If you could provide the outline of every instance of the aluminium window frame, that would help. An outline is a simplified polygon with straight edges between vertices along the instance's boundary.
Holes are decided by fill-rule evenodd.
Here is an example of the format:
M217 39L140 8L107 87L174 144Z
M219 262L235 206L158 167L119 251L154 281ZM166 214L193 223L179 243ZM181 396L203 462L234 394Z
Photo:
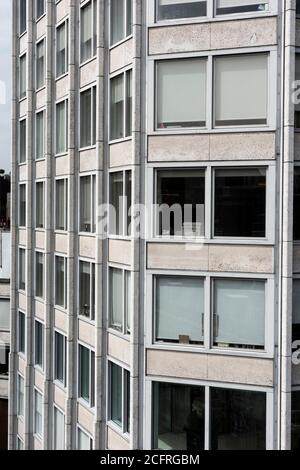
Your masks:
M109 203L109 212L108 217L109 221L108 230L109 238L117 240L131 240L133 235L133 215L132 213L133 199L134 183L133 185L134 173L134 169L131 165L127 165L120 167L110 168L108 171L108 176L109 182L107 190L107 196ZM115 234L111 233L112 214L111 213L112 208L111 197L111 175L115 173L122 173L122 183L123 187L122 200L122 227L121 234ZM126 198L126 191L127 187L126 182L127 182L126 175L127 172L131 173L131 223L130 221L131 228L131 232L129 229L127 235L127 223L128 215L127 211L129 210L128 204L128 200ZM126 204L124 203L126 199Z
M107 287L107 313L106 317L107 321L107 330L112 334L128 339L130 338L132 332L133 312L133 271L129 268L124 268L124 266L116 263L109 262L107 268L107 280L108 278ZM121 331L111 325L111 307L110 284L110 277L111 269L117 269L122 272L122 320ZM125 295L126 289L126 278L129 274L130 285L131 284L129 292L131 292L131 295L129 299L130 306L130 310L129 314L131 314L129 323L131 326L131 331L127 330L128 323L127 300L127 295Z
M47 55L47 40L46 36L42 36L36 41L35 46L35 61L34 59L35 64L34 68L35 88L35 92L37 93L45 88L46 84ZM42 43L44 47L43 66L44 66L43 75L43 82L39 87L38 84L38 67L37 52L38 48Z
M22 52L19 54L18 67L18 101L21 102L27 99L28 76L28 61L27 52L25 51L26 52ZM25 60L25 89L23 93L21 91L21 60Z
M133 136L133 121L134 105L132 100L131 127L131 134L126 137L127 129L127 121L126 117L127 113L127 87L128 77L131 72L132 89L134 85L134 70L132 64L114 72L109 75L108 86L108 95L109 99L108 112L108 130L109 136L108 143L109 145L117 143L126 142L124 141L132 140ZM122 75L123 79L123 104L124 102L123 111L123 137L118 138L114 139L111 138L111 106L112 80L116 78L120 78ZM133 101L133 95L132 98Z
M43 13L38 16L38 0L35 0L35 7L34 5L35 13L35 21L37 22L41 20L46 14L46 2L47 1L43 0L43 4L44 8Z
M18 259L17 263L18 267L18 291L24 293L26 293L27 287L27 264L28 262L26 254L26 248L23 246L19 246L18 249ZM20 253L22 252L24 256L24 262L25 280L24 278L25 285L25 289L21 289L20 287L21 273L20 266L21 268L21 258Z
M35 117L34 128L35 132L34 147L34 154L35 162L39 162L45 160L46 158L46 119L47 115L45 106L41 108L37 109L35 112ZM43 123L43 137L42 141L43 145L43 156L39 157L37 155L37 119L38 115L42 115Z
M18 310L17 321L17 333L16 337L17 343L17 347L18 355L22 357L24 359L26 358L27 344L26 325L26 312L19 308ZM20 315L23 315L24 323L24 351L20 351L21 338L20 331Z
M53 406L52 418L53 420L53 430L51 434L52 434L52 447L55 451L54 446L56 438L55 419L55 411L58 411L63 416L64 424L64 444L63 449L66 449L66 412L59 406L55 403Z
M34 226L36 231L44 232L46 229L45 225L46 221L46 209L45 211L46 205L45 197L46 195L46 181L44 180L37 180L35 181L34 202ZM37 186L38 184L42 184L43 192L43 226L38 228L37 223L37 213L38 205L37 190Z
M68 75L69 71L69 17L65 18L63 18L60 22L56 24L55 29L55 77L55 81L57 81ZM65 72L61 74L58 75L57 68L57 30L64 25L65 27L65 48L66 52L65 65Z
M68 222L69 213L68 209L68 205L67 201L69 200L69 195L68 191L69 187L69 179L70 178L62 176L64 177L56 177L54 181L55 209L55 213L54 217L55 221L55 232L65 234L68 230L69 223ZM64 228L63 230L59 229L57 229L57 196L58 198L57 191L57 181L64 181L64 196L65 200L64 209Z
M96 404L96 353L94 348L90 345L79 340L77 347L77 364L78 384L77 388L78 398L78 402L91 410L95 410ZM87 349L89 353L89 401L85 400L81 395L81 385L80 380L81 372L80 351L80 347ZM92 364L94 361L94 374L92 374ZM94 355L94 358L92 362L92 355Z
M34 296L35 300L42 302L44 302L45 298L45 276L46 270L45 256L45 252L40 250L35 250L34 253ZM37 255L42 255L43 257L43 288L42 286L43 292L43 296L41 297L37 296L36 292L37 288L36 284L37 278Z
M97 275L96 277L97 271L97 265L95 261L91 261L91 259L80 256L78 259L78 271L77 294L78 318L78 319L84 321L88 322L94 325L96 320L96 297ZM89 265L90 270L90 316L85 316L80 313L80 263L85 263ZM94 275L94 287L92 280ZM92 293L94 288L94 294ZM91 314L92 310L94 314ZM94 300L94 305L92 304Z
M78 232L80 236L94 237L97 233L97 225L98 199L97 201L98 193L98 182L97 173L93 172L86 173L80 173L78 176ZM90 178L90 203L91 221L90 219L91 230L86 232L81 230L81 179L86 177Z
M128 397L127 393L128 387L128 379L129 383L130 394L131 394L132 384L130 367L126 365L120 361L108 355L107 359L106 378L107 404L106 412L107 414L107 426L121 436L129 441L131 432L128 432L127 427L128 422L131 429L131 400L130 403L130 410L128 410L127 404ZM120 426L115 423L112 419L111 414L112 399L111 388L111 376L112 364L119 367L122 372L122 391L121 389L122 397L122 425Z
M76 446L77 450L81 450L79 448L79 431L84 434L86 435L86 436L90 441L90 450L93 450L94 448L94 440L91 434L83 428L83 426L78 423L77 422L76 431Z
M18 152L18 163L17 161L18 166L22 166L27 164L27 160L28 154L27 149L28 131L28 127L27 116L24 116L18 119L18 140L17 144ZM21 137L20 139L21 134L20 130L21 126L21 123L25 123L25 146L24 153L25 158L22 162L21 160Z
M36 317L34 319L34 368L43 372L44 371L45 361L45 323ZM38 364L37 361L37 354L36 343L37 337L36 332L37 332L36 328L36 324L38 324L43 327L42 328L42 347L43 345L42 352L42 365Z
M94 84L85 86L79 90L79 107L78 120L79 152L81 152L90 149L96 148L97 144L97 134L98 114L97 109L98 105L97 101L98 95L97 85L95 82ZM90 130L91 144L86 146L81 146L81 123L82 119L81 112L81 95L88 91L91 90L91 128ZM93 121L95 117L96 122ZM95 136L94 134L95 131Z
M80 24L79 31L79 45L78 49L79 59L79 68L87 64L91 61L95 60L97 56L98 29L98 0L85 0L80 3L79 8L79 20ZM81 51L82 44L81 40L82 32L81 26L82 20L82 10L91 2L91 8L92 16L91 21L92 31L92 56L85 60L82 60ZM96 45L94 43L96 35ZM95 48L95 54L93 54ZM95 11L96 13L96 19L95 16Z
M66 311L68 307L68 277L68 257L66 254L62 254L55 252L54 255L54 268L53 272L54 282L54 304L55 308L64 312L66 312ZM64 261L64 306L59 306L61 305L56 304L56 258L62 258Z
M25 417L25 378L18 370L17 375L17 408L16 413L18 418L22 420L20 421L24 421ZM20 413L20 383L21 379L23 382L23 406L22 413Z
M67 374L68 370L68 341L66 333L62 332L63 331L55 327L53 331L53 375L54 383L59 387L65 390L67 388L68 380ZM63 339L63 356L62 360L63 364L63 382L56 378L56 370L57 366L56 361L56 334L62 335Z
M112 42L112 2L113 1L109 0L109 5L108 9L109 13L108 29L109 45L109 49L111 50L116 47L127 41L133 37L133 32L130 33L132 34L127 34L127 23L128 17L127 0L122 0L124 5L124 27L125 35L123 38L116 42ZM133 29L133 1L131 0L132 6L131 4L132 18L132 24L131 29Z
M43 440L43 436L44 418L44 414L43 410L44 404L44 397L42 391L35 386L34 385L33 403L34 401L33 412L33 426L34 430L33 434L35 438L42 442ZM37 401L36 400L36 394L39 394L42 398L42 413L41 418L42 424L42 434L38 433L36 429L36 413L37 415L36 406Z
M69 148L69 131L68 127L69 117L69 98L65 96L64 98L60 99L55 102L55 108L54 119L55 123L54 128L54 158L58 157L63 156L68 154ZM65 133L64 140L65 148L66 149L61 152L57 152L57 109L58 105L62 104L63 103L64 103L65 110L64 129Z
M27 202L27 183L22 181L18 183L18 224L19 228L24 229L26 229L27 225L27 211L28 207ZM25 214L22 214L21 205L21 188L24 189L25 187L24 195L25 193ZM22 219L24 216L24 225Z

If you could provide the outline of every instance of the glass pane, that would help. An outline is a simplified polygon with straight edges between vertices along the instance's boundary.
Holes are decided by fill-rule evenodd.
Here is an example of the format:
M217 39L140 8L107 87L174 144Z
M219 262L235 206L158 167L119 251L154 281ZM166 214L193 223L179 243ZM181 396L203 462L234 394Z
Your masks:
M125 33L124 29L125 23L125 0L111 0L111 45L115 44L121 40L125 37Z
M110 327L118 330L119 331L123 331L123 271L119 269L114 268L110 268L110 279L109 277L110 283Z
M215 216L214 235L224 237L251 237L262 238L266 236L266 169L241 170L218 170L215 174Z
M36 88L38 89L44 86L45 80L45 41L43 40L37 45L36 54Z
M91 176L80 177L80 232L87 232L91 233L93 228L92 225L92 203L91 196L92 198L91 185Z
M300 218L298 215L300 212L300 167L296 166L294 170L294 218L293 222L294 232L294 240L300 240Z
M127 7L126 15L127 19L126 30L126 35L128 36L132 34L132 25L133 21L132 14L133 14L132 9L132 0L126 0L126 9Z
M214 331L214 345L220 347L227 347L263 349L265 344L265 281L240 280L214 280L214 302L213 309Z
M292 393L292 414L291 433L292 435L291 450L300 450L300 391L296 391Z
M232 14L236 13L255 12L259 12L268 10L268 6L269 2L262 0L217 0L217 14Z
M37 365L41 367L43 367L43 345L44 341L43 336L43 325L39 322L36 321L35 324L35 365Z
M126 137L131 136L132 132L132 71L130 71L126 73Z
M153 390L153 448L160 450L178 450L197 451L204 450L205 442L205 391L204 387L171 384L167 383L154 383Z
M80 429L78 429L78 450L92 450L91 442L91 438L85 433Z
M111 363L111 420L116 424L122 428L122 389L123 391L122 382L122 369L116 365Z
M65 448L65 429L64 431L65 423L65 419L63 414L56 408L54 408L54 450L64 450Z
M35 392L35 434L42 435L42 413L43 415L42 402L43 398L41 394L36 391Z
M118 172L110 174L110 202L111 206L110 219L110 233L116 235L123 235L123 176L123 172Z
M36 297L38 297L43 298L44 292L44 255L41 253L36 253Z
M110 91L111 95L110 118L110 140L120 139L124 137L124 74L123 74L114 78L110 81L111 90Z
M66 152L67 148L67 113L66 109L67 109L66 103L65 101L56 105L56 153L58 154Z
M91 146L92 142L92 89L88 89L80 95L80 143L81 147L86 147Z
M222 389L211 388L211 442L212 450L266 450L266 394L258 392Z
M204 281L199 278L169 276L171 277L164 276L156 278L156 341L168 342L186 344L202 344L204 339Z
M131 225L132 217L131 211L132 207L132 175L131 171L126 171L125 174L125 211L127 215L126 232L126 236L131 236L132 229Z
M206 1L192 0L157 0L157 19L160 20L177 19L197 17L206 16Z
M84 62L93 56L93 33L92 10L92 2L89 2L86 6L81 9L81 62Z
M19 163L23 163L26 161L27 153L27 140L26 131L27 127L26 123L26 119L23 120L19 122Z
M24 416L24 380L19 374L18 377L18 416Z
M26 276L25 269L26 265L25 256L25 251L24 249L20 249L19 252L19 289L25 291L26 287Z
M158 217L157 223L158 229L158 235L165 236L183 236L187 237L204 236L205 232L205 177L204 172L195 170L187 171L176 170L174 171L164 171L158 172L157 185L157 191Z
M196 127L204 127L206 124L206 60L190 59L175 60L159 61L157 64L157 125L158 129L173 128Z
M20 59L19 81L19 91L20 99L24 98L26 95L27 80L26 77L26 55L23 55Z
M56 183L56 229L59 230L66 230L66 222L65 218L66 210L66 180L57 180Z
M266 125L268 113L268 54L246 54L236 56L215 58L215 126L260 125Z
M36 159L39 159L44 158L44 112L40 112L36 114Z
M27 24L27 0L19 0L19 31L20 35L23 34L26 30Z
M79 388L80 386L79 392L80 398L84 399L86 402L90 403L90 350L82 346L79 346Z
M45 12L45 0L36 0L36 17L37 19L41 17Z
M295 341L299 341L300 339L300 279L294 279L293 282L293 332L292 337L293 342Z
M25 227L26 225L26 185L20 185L19 188L19 199L20 197L19 204L20 204L19 209L19 223L20 227Z
M44 182L40 182L36 184L36 228L43 228L44 226Z
M129 335L131 331L132 317L132 311L131 304L132 300L131 296L132 288L131 282L132 284L132 277L131 272L127 271L125 271L125 307L126 327L126 331Z
M67 23L63 23L62 25L57 28L56 39L56 76L58 77L66 73L67 71L67 52L66 37Z
M65 337L59 333L55 332L55 379L64 384L65 378L64 372L65 370L65 348L64 350L65 342Z
M26 329L25 331L26 325L25 316L23 313L19 312L18 333L18 340L19 346L18 348L19 352L25 354L25 341Z
M65 259L61 257L56 257L56 263L55 284L55 304L64 308L65 306Z
M91 267L90 263L80 261L79 268L79 314L86 317L90 318L91 312L91 304L90 306L91 300Z

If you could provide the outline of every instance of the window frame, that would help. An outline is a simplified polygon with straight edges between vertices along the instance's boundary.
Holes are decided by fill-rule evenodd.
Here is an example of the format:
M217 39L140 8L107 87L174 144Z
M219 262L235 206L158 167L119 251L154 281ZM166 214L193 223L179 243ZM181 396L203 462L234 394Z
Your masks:
M45 0L43 0L43 11L42 13L38 15L38 0L36 0L35 3L35 19L37 23L40 19L42 19L46 14L46 5Z
M90 441L90 449L88 450L93 450L94 446L94 440L90 433L85 430L82 426L77 423L76 432L76 446L77 450L82 450L80 449L79 448L79 432L83 433Z
M45 347L45 323L40 320L36 318L34 320L34 367L42 371L44 370ZM42 364L37 363L37 323L42 329L41 328L42 335L41 339L42 343Z
M134 186L133 182L134 174L132 166L125 166L118 169L109 169L108 175L109 179L108 190L109 212L108 216L109 222L109 238L116 239L121 239L130 240L133 235L133 226L132 222L133 218L132 212L130 218L127 212L130 207L133 208L133 194ZM122 227L121 234L115 234L111 232L112 222L113 220L111 211L113 207L112 202L112 186L111 179L112 175L117 173L122 173L122 184L123 188L122 197L122 222ZM127 189L127 174L131 175L131 192L130 196L131 206L128 208L128 201L126 197ZM128 227L127 225L128 219L130 219L130 223ZM116 214L117 218L118 216L117 212ZM125 202L125 197L126 199L126 205Z
M17 375L17 416L23 421L25 417L25 379L23 375L18 372ZM20 403L20 395L24 396L23 397L22 409L21 410ZM21 380L23 382L23 386L22 393L20 393L20 384Z
M97 50L98 32L97 28L98 28L97 22L98 24L98 5L97 0L86 0L79 5L79 20L82 25L82 11L90 2L91 6L91 15L92 37L92 56L84 60L82 58L82 29L80 25L79 32L79 65L80 67L95 59L97 55ZM94 16L96 10L96 19ZM96 38L96 44L94 43ZM95 55L93 53L95 49Z
M133 105L133 99L131 105L131 133L127 136L127 125L128 127L127 116L128 107L127 98L127 84L131 75L131 83L132 89L134 82L134 70L131 65L130 65L123 68L121 72L119 70L109 75L108 93L109 99L108 113L109 139L109 144L112 144L129 140L132 140L133 134L133 112L134 114ZM112 86L112 82L114 79L122 77L123 81L123 108L122 125L123 123L122 137L116 138L112 138L112 124L111 119L112 113L111 108Z
M45 192L46 181L44 180L36 180L35 185L35 229L39 231L45 231L45 221L46 217L45 208L46 204L45 203L45 196L46 190ZM40 200L37 196L37 187L38 185L42 185L43 197L43 202L42 206L43 214L43 222L41 226L38 226L37 222L38 220L38 214L37 214L39 206L37 205L41 202Z
M21 27L21 13L20 2L18 5L18 29L19 37L21 37L27 33L27 25L28 15L27 0L21 0L25 5L25 29L22 30Z
M129 381L129 389L131 395L131 375L130 368L119 361L108 356L107 379L107 422L108 426L120 435L121 435L128 439L131 433L131 400L129 403L129 411L128 408L128 379ZM120 368L122 373L122 388L121 392L122 398L122 422L120 426L112 420L112 382L111 377L112 369L112 365Z
M18 268L19 272L18 279L18 290L21 292L25 293L27 288L27 264L26 249L23 247L19 247L18 250ZM25 276L24 283L24 288L25 289L21 288L21 278L22 274L21 271L23 271L19 268L23 267L20 263L24 262L24 271ZM21 262L21 257L22 255L24 257L22 261Z
M25 183L19 183L18 188L19 189L18 194L18 198L19 202L18 207L18 217L19 227L23 229L26 229L27 225L27 184ZM24 192L25 200L23 201L25 206L23 207L20 205L22 204L21 193L24 189ZM24 207L25 209L25 213L23 213Z
M96 403L96 357L94 348L81 341L78 341L77 353L78 375L78 391L77 389L78 397L78 401L86 407L90 408L91 410L95 409ZM84 348L88 351L89 355L89 401L85 400L82 396L81 387L81 371L80 348ZM92 366L94 363L94 370L92 373Z
M19 64L18 83L18 96L19 102L21 102L26 99L27 99L27 86L28 82L27 61L27 54L26 52L22 52L19 56ZM22 71L21 65L21 61L24 60L25 64L24 68L25 76L23 77L25 81L24 84L25 88L26 89L22 90L21 85L22 85L21 74L21 69Z
M109 262L107 269L108 282L107 283L107 300L108 298L107 307L107 327L109 332L113 334L122 336L128 338L130 338L132 332L133 314L133 273L130 269L126 269L118 264ZM122 322L121 329L113 328L111 320L111 297L110 293L111 285L111 269L116 269L122 272ZM127 282L126 277L129 276L130 286L129 292L130 294L129 300L130 308L129 316L130 314L129 324L131 327L129 331L128 327L128 318L127 306L128 292L126 292Z
M19 119L18 123L18 164L19 166L28 164L27 163L27 117L23 117ZM22 155L21 148L21 125L25 124L25 143L24 156L25 158L21 160L21 153Z
M97 99L98 95L97 90L97 84L93 84L83 88L79 92L79 115L78 124L79 146L79 151L83 151L89 149L95 148L97 144L97 120L98 122L97 113ZM83 94L91 90L91 126L90 131L91 145L82 145L81 125L82 119L81 110L82 112L81 98ZM95 123L94 121L95 118Z
M26 353L27 347L26 348L27 343L26 338L26 316L25 312L19 309L18 312L18 322L17 333L18 353L20 355L24 358L26 357ZM23 327L24 325L24 331L21 332L20 329L20 319L22 315L22 322L24 322ZM23 345L22 347L21 344L24 340L24 350L20 350L23 349ZM24 338L22 338L21 333L24 334Z
M45 36L43 37L38 39L35 44L35 91L38 92L46 87L46 60L47 40ZM38 56L37 52L40 45L42 45L44 49L43 52L44 52L43 59L43 73L42 82L40 85L38 82Z
M77 297L78 313L78 318L81 320L90 322L94 324L96 317L96 287L97 283L96 276L97 271L96 270L97 265L89 259L81 257L79 257L78 262L78 293ZM90 315L88 316L83 315L79 312L81 311L80 307L80 277L81 271L80 266L81 262L89 265L90 273L89 272L90 280ZM94 277L94 286L92 281ZM93 292L94 289L94 294Z
M58 233L66 233L68 230L68 202L67 204L68 199L69 193L68 194L69 181L68 177L59 177L55 178L55 189L54 187L55 195L55 232ZM58 197L57 190L57 182L59 181L64 181L64 193L65 203L63 207L64 207L64 212L63 216L64 220L64 229L58 229L57 226L57 211L58 213L57 206Z
M63 20L56 24L55 31L55 79L56 81L62 78L67 75L68 75L69 69L69 47L68 43L69 35L69 18L64 18ZM58 74L57 68L58 70L57 63L58 65L57 56L57 42L58 44L57 35L57 30L64 26L65 28L65 45L66 55L64 67L65 69L64 73Z
M68 307L68 258L66 255L60 254L55 253L54 256L54 302L55 308L64 311L66 311ZM64 287L63 285L64 293L64 306L58 305L56 302L56 258L60 258L64 260Z
M45 157L46 149L46 131L45 133L46 127L46 118L45 120L46 114L46 108L44 108L36 110L35 115L35 138L34 142L35 152L34 151L35 157L35 161L40 161L45 160L46 156ZM38 156L37 153L37 134L38 136L37 129L37 124L38 116L42 116L42 125L43 123L42 130L42 134L43 132L42 139L42 156Z
M33 414L34 436L40 440L44 439L43 438L43 431L44 419L43 406L43 402L44 398L42 392L36 387L34 387L34 401ZM42 430L41 428L41 433L38 432L36 428L37 420L36 422L37 416L37 399L37 394L40 395L42 402L42 409L41 420L41 424Z
M44 301L45 295L45 254L43 251L35 250L34 255L35 262L34 265L34 295L35 299L40 301ZM40 254L43 258L43 271L42 288L43 294L42 296L38 296L37 293L37 259Z
M123 24L125 35L123 38L118 41L114 42L112 40L112 23L113 19L112 10L112 0L109 0L109 48L112 49L125 42L131 38L132 38L133 34L133 4L132 0L130 0L131 2L131 14L132 18L131 25L131 32L132 33L128 34L127 28L128 12L128 8L127 0L122 0L123 2L124 18L124 24Z
M97 191L98 179L96 173L80 173L78 177L78 189L79 187L78 196L78 229L79 235L86 236L95 236L97 232L97 211L98 203L97 198L98 194ZM91 216L90 223L91 231L82 231L81 228L81 182L83 178L90 178L90 210Z
M55 448L56 434L56 429L55 424L56 422L55 417L55 413L57 412L61 414L63 418L64 424L64 430L63 428L64 434L64 438L63 449L67 448L66 447L66 442L65 444L66 436L66 428L65 430L66 422L66 414L64 410L55 404L54 403L53 410L53 431L52 435L53 443L53 450L59 450Z
M54 338L53 344L54 342L53 353L54 357L53 362L53 371L54 383L60 387L61 388L66 389L67 387L68 380L67 379L68 363L67 338L66 334L64 333L60 330L56 328L54 330ZM56 342L57 335L61 335L63 339L63 356L62 360L63 368L63 381L60 381L57 377L57 364L56 359L57 353L56 355L57 347L57 340Z
M55 139L55 149L54 156L57 157L63 156L68 154L69 140L68 130L69 114L68 116L69 110L69 102L68 98L64 98L60 100L55 102L55 127L54 131ZM58 148L57 123L57 112L58 106L64 104L65 109L64 128L65 133L64 138L64 142L65 148L62 152L58 152Z

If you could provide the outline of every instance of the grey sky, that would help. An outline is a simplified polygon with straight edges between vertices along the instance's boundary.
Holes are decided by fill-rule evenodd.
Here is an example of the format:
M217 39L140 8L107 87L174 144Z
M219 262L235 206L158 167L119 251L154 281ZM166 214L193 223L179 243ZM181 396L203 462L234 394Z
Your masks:
M8 172L10 169L10 140L11 136L10 131L11 89L11 0L0 0L0 169L3 168ZM5 95L3 92L3 86L5 86Z

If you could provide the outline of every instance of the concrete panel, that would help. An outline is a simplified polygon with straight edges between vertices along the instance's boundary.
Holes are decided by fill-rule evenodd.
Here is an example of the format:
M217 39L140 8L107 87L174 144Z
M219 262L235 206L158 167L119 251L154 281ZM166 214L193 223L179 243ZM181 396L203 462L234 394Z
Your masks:
M155 243L149 243L147 253L147 269L175 269L198 270L207 271L209 266L208 250L208 246L200 244L198 245L179 244Z
M148 161L154 161L208 161L210 152L209 145L209 135L201 134L196 135L152 136L148 138Z
M2 279L1 281L0 279L0 298L4 298L9 299L10 295L10 284L8 283L3 283Z
M85 64L80 67L80 88L81 88L90 84L95 83L95 79L97 76L97 61L98 60L94 59Z
M68 235L66 234L55 234L55 251L58 253L68 254Z
M23 99L19 102L19 117L21 118L26 116L27 112L27 99L25 98Z
M35 387L43 393L44 389L44 377L41 371L35 369L34 374L34 383Z
M27 309L27 299L25 294L21 293L19 293L19 308L24 311L28 310Z
M96 149L92 148L93 149L83 150L79 152L79 158L80 172L82 172L93 171L97 169L97 154Z
M68 15L69 8L69 4L68 0L62 0L56 4L56 21L57 23L61 21L62 19Z
M109 240L109 262L110 262L127 265L131 265L132 255L131 245L131 241L119 240Z
M182 25L153 28L149 29L149 55L170 53L200 51L206 51L210 49L210 23L200 23L202 24Z
M261 246L215 245L209 245L209 270L216 272L236 272L259 273L274 273L274 249L271 247Z
M92 347L95 347L95 326L87 322L80 319L79 318L78 324L79 322L79 330L78 332L79 340Z
M79 236L79 256L85 257L93 259L95 258L96 248L96 241L95 237L91 236Z
M47 21L46 20L46 15L45 15L39 19L36 24L36 38L37 40L41 38L45 35Z
M25 377L25 369L26 365L25 360L20 354L18 357L18 366L17 368L19 373L24 377Z
M110 52L110 74L122 68L131 64L133 60L133 41L134 40L130 39L113 48Z
M128 441L115 431L109 427L107 427L107 448L110 450L118 450L122 451L130 450L130 444Z
M64 176L69 174L69 159L68 155L63 155L65 156L57 157L55 159L55 175L58 176Z
M46 164L45 160L40 160L42 161L37 161L35 166L36 168L36 179L46 178Z
M20 228L19 231L19 245L22 246L26 246L27 240L27 234L26 229L22 228Z
M41 451L43 450L43 445L40 439L35 436L34 435L33 441L34 439L34 444L33 446L34 450Z
M53 393L54 403L63 411L65 411L66 401L66 395L65 391L61 389L61 388L54 384L53 385Z
M130 366L130 341L119 337L119 336L112 334L108 333L108 355L116 359L129 366Z
M24 33L21 37L19 41L19 47L20 55L27 50L27 45L28 37L27 33Z
M202 380L216 382L224 382L250 385L273 386L273 361L264 359L254 358L246 358L231 356L225 356L210 354L165 351L153 350L148 350L147 354L146 371L147 375L187 379Z
M109 157L110 163L110 168L117 167L125 166L133 164L132 163L132 140L126 140L126 141L114 144L109 145L110 159Z
M27 181L28 177L28 168L26 164L23 164L19 166L19 180L20 182L24 182Z
M59 100L63 98L68 96L69 84L69 76L67 75L64 76L56 80L56 100Z
M43 321L44 321L45 317L45 304L42 302L38 300L36 300L35 303L35 316L39 319Z
M89 433L94 436L94 414L81 404L79 403L78 402L77 410L78 420L78 424Z
M0 379L0 399L7 399L8 397L8 386L9 382L7 377L1 376Z
M67 334L68 328L68 319L67 314L60 310L56 309L54 311L54 327L60 330L66 334Z
M46 102L46 89L47 88L43 87L36 93L36 109L38 110L43 107L45 106Z
M243 133L237 134L234 133L230 134L210 134L210 160L265 160L274 160L276 155L275 138L276 138L275 133Z
M41 250L45 249L45 247L46 239L45 241L46 236L46 232L44 231L39 230L35 232L35 238L36 248Z

